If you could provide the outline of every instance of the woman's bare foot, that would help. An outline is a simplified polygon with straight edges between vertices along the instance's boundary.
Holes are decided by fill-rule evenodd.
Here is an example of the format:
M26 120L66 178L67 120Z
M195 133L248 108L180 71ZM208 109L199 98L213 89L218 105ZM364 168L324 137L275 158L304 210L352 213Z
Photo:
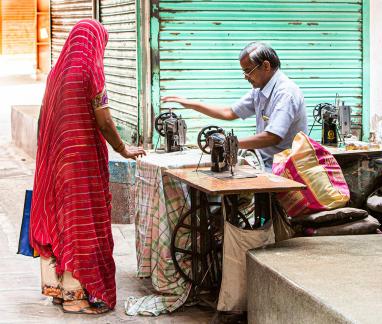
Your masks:
M63 310L65 313L82 314L91 314L95 315L104 313L110 310L106 307L92 307L87 300L75 300L73 301L64 301L63 306Z

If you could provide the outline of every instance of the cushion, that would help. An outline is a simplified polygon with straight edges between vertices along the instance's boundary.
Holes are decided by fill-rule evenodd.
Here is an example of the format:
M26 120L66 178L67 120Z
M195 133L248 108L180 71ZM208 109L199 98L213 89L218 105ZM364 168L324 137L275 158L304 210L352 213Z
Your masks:
M382 211L382 188L381 188L377 190L370 195L367 200L367 206L370 210L375 211L381 213Z
M336 225L354 221L366 218L368 216L368 212L364 210L355 208L345 207L332 210L319 212L307 215L304 215L292 218L292 224L300 224L304 226L321 227L329 225Z
M340 167L331 153L318 143L311 139L303 132L299 132L295 137L291 149L279 153L274 156L273 173L296 181L306 185L307 189L300 191L292 191L285 193L279 193L277 196L280 202L290 217L295 217L299 215L309 214L320 211L334 209L344 207L350 198L350 192Z
M377 233L378 228L380 224L374 217L370 216L363 219L348 223L334 226L323 227L317 228L305 228L304 234L308 236L323 236L346 235L353 235L368 234L372 234Z

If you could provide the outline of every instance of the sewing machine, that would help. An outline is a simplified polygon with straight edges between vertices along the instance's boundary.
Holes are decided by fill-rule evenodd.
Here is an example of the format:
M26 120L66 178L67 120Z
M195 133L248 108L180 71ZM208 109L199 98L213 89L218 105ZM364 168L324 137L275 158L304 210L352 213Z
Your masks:
M314 123L318 123L322 125L322 135L321 142L323 145L336 146L341 142L344 142L344 138L351 136L351 132L350 128L351 124L351 110L350 106L346 106L343 101L341 106L337 100L337 106L327 103L323 103L319 104L315 107L313 111Z
M155 122L155 127L156 131L161 135L159 136L165 137L165 150L168 154L170 152L181 151L186 142L186 136L187 126L185 121L180 115L179 117L174 113L173 113L170 108L169 112L165 112L156 117Z
M237 164L238 160L238 139L234 134L232 129L230 133L226 134L225 135L225 131L221 128L217 126L207 126L202 129L199 133L197 138L197 142L199 147L203 152L207 154L211 154L211 172L222 172L230 170L233 176L233 167Z

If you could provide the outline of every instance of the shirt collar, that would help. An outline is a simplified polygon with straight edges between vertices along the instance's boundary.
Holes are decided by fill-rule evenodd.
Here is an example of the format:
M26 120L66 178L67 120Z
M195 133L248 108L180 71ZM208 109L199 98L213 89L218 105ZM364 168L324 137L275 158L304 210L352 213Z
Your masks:
M279 78L281 74L281 71L278 69L274 74L272 77L261 91L262 94L267 98L269 97L275 84Z

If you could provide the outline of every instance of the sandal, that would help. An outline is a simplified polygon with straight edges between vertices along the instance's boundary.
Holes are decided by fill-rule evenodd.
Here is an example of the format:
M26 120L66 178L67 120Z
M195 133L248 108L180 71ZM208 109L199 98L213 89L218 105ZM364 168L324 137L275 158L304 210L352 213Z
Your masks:
M52 301L53 305L62 305L64 301L63 300L62 298L58 297L53 297Z
M63 313L80 314L97 315L105 313L111 310L107 307L93 307L85 300L76 300L74 301L65 301L63 304ZM87 305L76 310L71 310L66 307L75 306L81 304L81 303ZM82 303L85 301L87 303Z

